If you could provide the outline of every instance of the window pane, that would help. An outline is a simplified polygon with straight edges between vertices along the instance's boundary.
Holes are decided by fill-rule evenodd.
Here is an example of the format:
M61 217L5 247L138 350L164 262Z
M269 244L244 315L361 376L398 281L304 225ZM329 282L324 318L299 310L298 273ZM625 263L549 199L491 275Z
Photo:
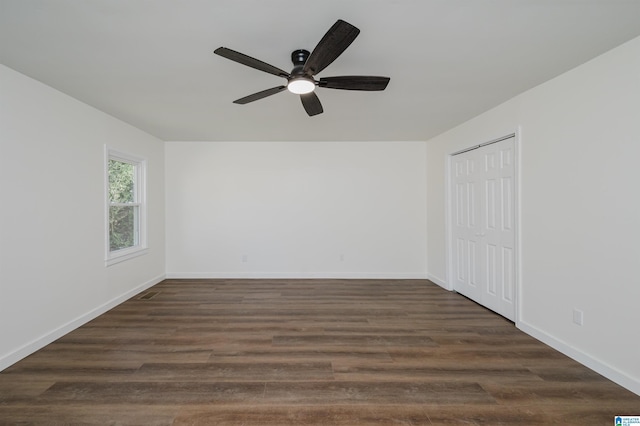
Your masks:
M109 238L110 250L113 251L135 246L138 245L138 231L137 227L138 221L138 206L110 206L109 213Z
M134 174L135 166L132 164L111 159L109 161L109 201L112 203L121 203L134 202Z

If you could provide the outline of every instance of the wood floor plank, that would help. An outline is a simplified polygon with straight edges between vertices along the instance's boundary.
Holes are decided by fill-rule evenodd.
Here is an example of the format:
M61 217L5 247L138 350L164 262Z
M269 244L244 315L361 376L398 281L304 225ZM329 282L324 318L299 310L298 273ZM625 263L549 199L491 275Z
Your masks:
M353 406L345 405L339 406L333 405L319 406L286 405L282 406L232 407L221 407L213 408L205 406L185 409L178 415L173 426L205 426L214 425L237 426L302 426L315 425L348 426L387 426L391 425L418 426L430 425L431 423L423 408L419 405L408 406L380 405L361 405Z
M350 365L341 365L337 361L334 365L334 374L337 380L383 381L404 380L428 380L432 381L445 380L451 382L467 382L471 380L479 382L486 380L499 381L503 383L510 381L514 383L533 382L539 382L541 378L524 367L490 367L450 365L433 367L410 365L396 367L382 364L365 366L361 365L354 366Z
M455 293L448 292L425 280L226 280L166 280L145 291L0 373L0 425L261 425L390 425L611 424L614 414L640 415L640 397L630 392L518 330L512 323Z
M76 381L61 381L56 383L48 389L38 398L39 402L54 404L68 402L96 405L107 404L127 404L134 410L139 404L174 405L231 403L244 404L264 402L265 382L212 382L191 381L185 382L153 381L119 382L94 381L90 382Z
M65 403L58 406L54 405L38 405L34 403L22 403L0 408L0 425L14 426L18 425L75 426L112 426L126 425L147 426L171 426L179 410L176 406L140 405L134 409L128 404L119 405L113 404L98 405Z
M413 404L452 404L456 403L475 404L495 404L496 400L478 384L473 382L433 381L419 381L414 379L409 381L345 381L323 382L271 382L267 383L265 394L265 400L281 403L298 404L331 404L348 405L361 403L366 404L392 404L396 405Z
M146 363L134 374L135 380L170 380L198 382L203 381L221 381L225 380L234 381L244 380L251 381L305 381L334 380L333 368L330 362L267 362L237 363L227 362L223 363L217 362L208 363L184 363L180 364L172 363L165 364L151 363Z
M273 337L273 344L277 346L310 346L314 347L331 346L340 346L373 347L379 346L390 347L404 346L421 347L433 347L438 345L429 337L425 336L384 334L364 335L353 334L349 335L336 334L310 335L277 335Z

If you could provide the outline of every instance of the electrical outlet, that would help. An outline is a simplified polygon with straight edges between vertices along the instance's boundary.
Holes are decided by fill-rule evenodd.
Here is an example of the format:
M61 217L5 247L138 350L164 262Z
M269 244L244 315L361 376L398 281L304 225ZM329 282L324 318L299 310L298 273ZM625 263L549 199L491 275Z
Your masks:
M245 254L243 255L242 256L242 262L244 263L248 262L248 256L249 255Z
M344 262L345 258L344 259L344 254L340 254L339 256L339 260L342 262Z
M583 311L580 310L576 308L574 308L573 313L573 322L578 325L581 326L583 325L584 314Z

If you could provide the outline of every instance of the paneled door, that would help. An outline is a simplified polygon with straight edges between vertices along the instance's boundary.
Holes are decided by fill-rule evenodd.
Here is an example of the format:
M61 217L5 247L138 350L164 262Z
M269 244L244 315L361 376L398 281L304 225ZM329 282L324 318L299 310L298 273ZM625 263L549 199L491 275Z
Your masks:
M515 321L515 176L514 137L505 139L451 156L450 200L451 204L451 251L452 277L454 290L472 299L511 320Z

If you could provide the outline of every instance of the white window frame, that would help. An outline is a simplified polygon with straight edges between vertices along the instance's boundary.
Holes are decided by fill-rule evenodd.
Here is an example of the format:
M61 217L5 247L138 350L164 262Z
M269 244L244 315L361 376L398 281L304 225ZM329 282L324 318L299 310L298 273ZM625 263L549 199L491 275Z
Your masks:
M146 254L148 252L147 239L147 212L146 189L146 159L115 150L105 145L104 166L105 187L104 189L105 193L104 197L105 201L105 265L108 266L133 258ZM134 246L112 251L110 248L109 213L111 205L109 198L109 160L113 160L131 164L135 167L134 176L134 203L127 205L134 205L138 207L138 220L137 224L138 238L138 243Z

